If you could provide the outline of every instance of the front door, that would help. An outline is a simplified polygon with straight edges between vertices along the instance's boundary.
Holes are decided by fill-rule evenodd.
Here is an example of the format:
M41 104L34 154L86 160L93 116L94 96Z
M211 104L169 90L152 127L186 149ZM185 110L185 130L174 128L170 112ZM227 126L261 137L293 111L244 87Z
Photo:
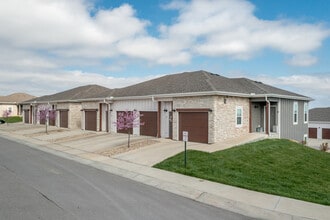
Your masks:
M270 131L274 133L277 133L277 129L276 116L276 108L275 106L271 106L270 109Z

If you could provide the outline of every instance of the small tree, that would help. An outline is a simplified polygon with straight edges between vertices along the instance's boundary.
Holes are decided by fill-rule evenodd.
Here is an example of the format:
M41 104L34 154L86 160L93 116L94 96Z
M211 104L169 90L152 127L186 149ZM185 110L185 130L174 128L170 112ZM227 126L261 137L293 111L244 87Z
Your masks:
M11 111L9 110L5 110L3 111L3 115L2 115L4 119L5 117L7 125L8 127L8 118L11 113Z
M40 105L42 106L38 106L37 117L40 122L43 121L45 122L45 131L48 135L48 128L49 120L51 120L55 119L56 115L54 110L52 109L50 105Z
M117 122L115 122L115 124L118 130L123 130L127 131L128 137L128 147L130 147L130 136L131 130L135 127L139 127L140 125L144 125L144 123L139 121L138 119L143 115L138 112L138 111L135 110L133 111L118 112L117 117Z

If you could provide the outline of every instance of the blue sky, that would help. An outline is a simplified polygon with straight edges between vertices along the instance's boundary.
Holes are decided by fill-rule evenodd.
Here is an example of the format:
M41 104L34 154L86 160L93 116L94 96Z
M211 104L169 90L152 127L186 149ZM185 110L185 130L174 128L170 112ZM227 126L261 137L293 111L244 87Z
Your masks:
M143 1L101 0L55 0L51 1L37 0L26 1L12 0L2 0L0 4L0 95L6 95L15 92L26 92L37 96L50 94L86 84L97 84L112 88L121 87L164 75L201 69L229 77L245 77L256 80L311 97L315 99L309 106L314 107L330 106L330 21L328 0L281 0L274 1L258 0L197 0L189 1L147 0Z

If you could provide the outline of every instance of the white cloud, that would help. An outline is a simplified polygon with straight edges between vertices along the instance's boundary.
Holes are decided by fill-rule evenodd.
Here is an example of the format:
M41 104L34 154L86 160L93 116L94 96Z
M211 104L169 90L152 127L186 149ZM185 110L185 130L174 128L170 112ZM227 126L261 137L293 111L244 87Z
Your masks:
M0 78L5 80L2 80L1 93L0 95L5 95L10 94L16 92L23 92L38 96L60 92L69 89L83 85L91 84L95 84L103 86L109 88L120 88L154 78L155 76L151 75L143 77L113 77L105 76L101 74L94 73L82 72L78 70L72 71L50 72L24 72L18 71L11 73L13 74L8 75L6 71L0 71Z
M314 99L311 103L311 107L319 107L317 106L329 107L330 101L330 73L324 73L322 74L309 74L293 75L277 77L271 76L258 76L258 81L261 81L267 84L271 85L291 91L303 95L310 97Z
M316 63L317 59L313 58L308 54L321 46L323 40L330 35L330 30L320 24L311 24L297 23L285 20L261 20L254 15L254 5L244 0L194 0L189 4L185 4L175 1L170 3L168 8L177 8L181 11L177 22L170 26L161 28L170 38L194 38L192 48L195 53L206 56L227 56L239 59L247 59L252 57L259 51L269 48L293 56L293 61L288 63L291 65L308 66Z
M299 55L294 55L291 59L286 62L289 64L295 66L302 66L302 67L306 66L310 66L316 63L317 63L317 58L308 54L297 54Z
M2 0L0 4L0 45L6 45L16 49L34 51L36 56L54 56L58 59L84 58L97 59L110 59L124 55L128 57L137 58L156 64L170 64L175 65L189 63L192 57L196 55L209 56L227 56L239 59L249 59L261 50L269 48L293 56L290 65L301 65L302 56L306 56L303 63L304 66L315 64L317 59L307 61L306 57L313 51L320 47L324 39L330 34L329 30L320 24L313 24L295 23L291 21L279 20L270 21L257 18L254 14L254 5L245 0L209 0L173 1L163 7L164 9L179 10L179 15L171 25L159 25L160 36L151 36L146 29L150 22L137 18L135 11L131 5L124 4L116 8L99 10L92 8L91 4L84 0L31 0L27 1L13 0ZM95 12L93 17L91 11Z
M0 0L0 69L1 91L10 91L14 92L21 88L26 88L28 92L37 95L49 94L84 84L94 83L111 87L119 87L142 81L149 77L124 78L118 77L112 78L99 73L91 73L93 68L102 71L109 71L125 70L126 66L137 63L151 65L168 64L172 65L189 64L194 57L229 57L239 59L250 59L265 49L272 49L291 57L286 61L289 65L300 66L309 66L317 63L318 58L310 55L321 46L323 41L330 35L330 30L322 24L299 23L286 20L264 20L257 18L254 14L255 6L246 0L208 0L174 1L162 6L165 10L178 10L178 17L173 19L170 25L158 25L159 35L148 33L148 28L152 22L138 18L135 9L130 4L124 4L116 8L100 9L93 8L93 1L79 0ZM187 70L193 68L186 65L182 69ZM285 80L278 79L280 83L284 84ZM70 71L66 69L75 69L78 71ZM305 87L311 89L311 84Z

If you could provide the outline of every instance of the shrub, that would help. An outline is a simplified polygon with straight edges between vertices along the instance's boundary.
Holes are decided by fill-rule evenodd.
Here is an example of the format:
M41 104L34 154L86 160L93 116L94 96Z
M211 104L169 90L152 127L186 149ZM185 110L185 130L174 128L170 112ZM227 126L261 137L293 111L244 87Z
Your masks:
M328 144L326 141L324 144L323 142L320 146L320 150L325 152L329 149Z

